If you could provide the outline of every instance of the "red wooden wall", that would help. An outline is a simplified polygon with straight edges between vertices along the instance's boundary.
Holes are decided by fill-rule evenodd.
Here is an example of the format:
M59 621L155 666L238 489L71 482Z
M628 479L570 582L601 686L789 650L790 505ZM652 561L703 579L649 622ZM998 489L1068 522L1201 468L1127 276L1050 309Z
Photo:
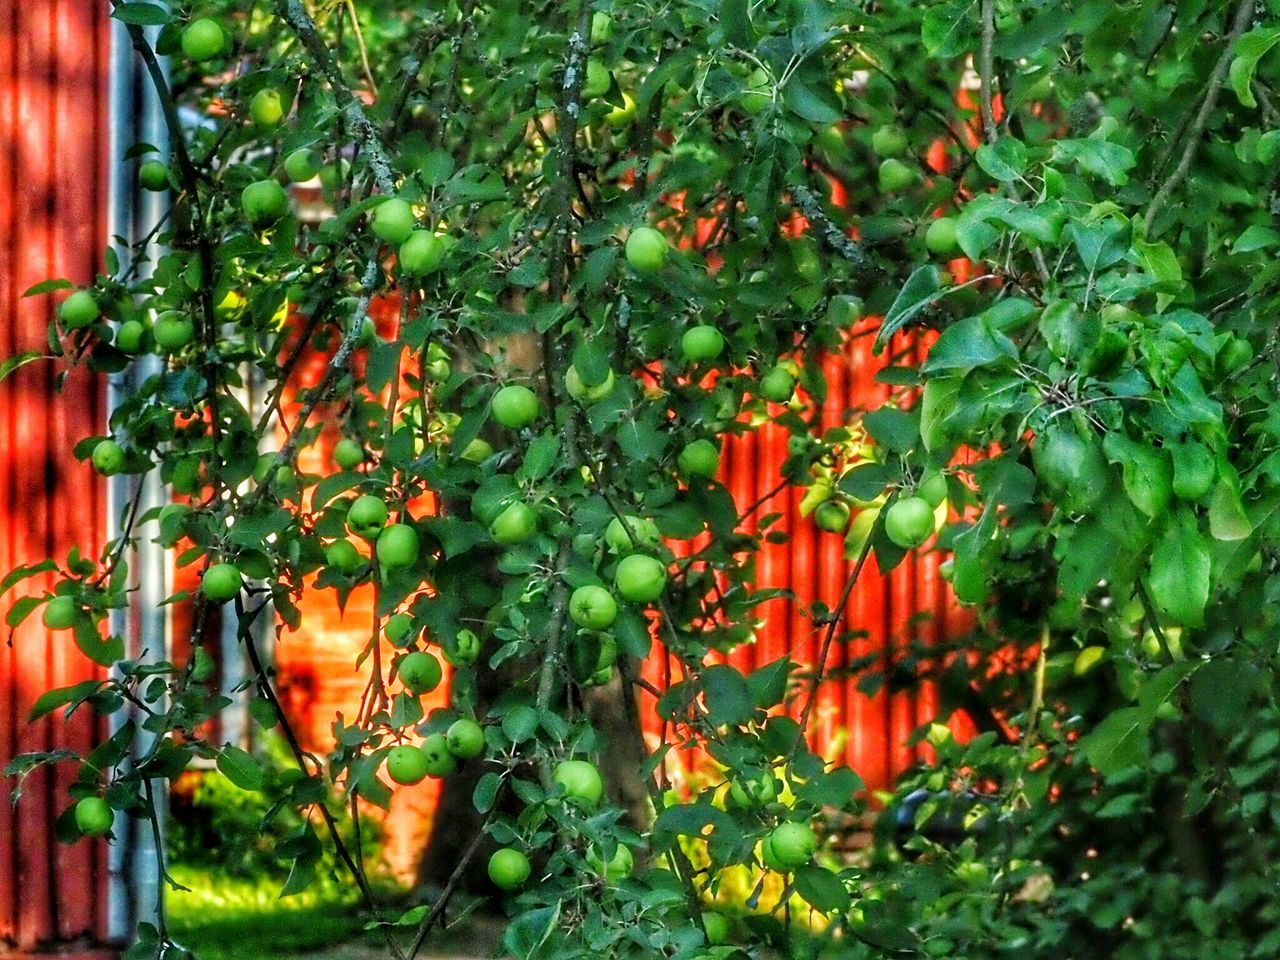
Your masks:
M45 329L59 295L20 299L27 287L52 276L87 283L99 265L99 252L106 236L107 76L109 45L105 0L0 0L0 357L47 346ZM42 361L28 366L0 384L0 572L50 556L64 557L73 543L95 555L105 534L105 487L68 452L77 439L100 431L104 416L103 383L80 372L59 396L53 389L54 366ZM0 954L91 953L105 934L106 845L86 843L67 848L54 842L52 822L65 806L71 768L45 768L27 779L22 805L15 810L7 800L12 781L5 781L0 806ZM85 751L100 732L85 710L68 723L55 716L27 726L24 719L40 690L88 678L95 669L63 635L55 638L42 628L36 615L0 644L0 767L16 753L66 747ZM23 586L18 594L44 591L52 581L42 577Z

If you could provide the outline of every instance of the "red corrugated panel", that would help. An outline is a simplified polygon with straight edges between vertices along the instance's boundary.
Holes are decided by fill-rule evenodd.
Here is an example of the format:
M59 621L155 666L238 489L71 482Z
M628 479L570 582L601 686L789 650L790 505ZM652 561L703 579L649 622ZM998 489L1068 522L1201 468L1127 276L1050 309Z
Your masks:
M88 283L98 266L105 237L108 37L106 3L81 0L29 0L0 7L0 306L0 355L45 347L45 329L58 296L21 299L24 289L50 276ZM53 389L53 367L41 362L24 368L0 386L0 572L53 555L63 560L74 543L92 557L100 550L105 528L105 490L90 470L73 459L69 449L78 438L100 431L104 416L102 383L78 371L60 396ZM64 941L95 942L104 934L106 885L104 849L100 843L60 849L53 840L52 820L66 806L71 767L45 770L28 777L18 810L0 802L0 948L45 949ZM36 615L15 632L12 645L0 646L0 767L16 752L64 747L84 751L101 731L87 712L68 723L52 717L30 726L22 722L40 691L91 677L95 669L63 636L51 637ZM53 580L44 578L27 582L5 600L46 590Z

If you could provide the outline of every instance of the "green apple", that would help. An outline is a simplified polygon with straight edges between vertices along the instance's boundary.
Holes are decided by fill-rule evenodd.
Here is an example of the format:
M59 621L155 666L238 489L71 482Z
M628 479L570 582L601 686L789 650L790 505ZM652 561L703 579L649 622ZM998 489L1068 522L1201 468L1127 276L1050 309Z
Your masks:
M618 610L617 604L611 593L602 586L588 584L575 589L570 598L569 605L569 613L571 618L578 626L593 630L605 630L614 623Z
M796 383L795 378L789 370L779 364L773 367L761 378L759 390L761 396L766 400L776 403L786 403L791 400L795 390Z
M582 379L576 367L571 365L565 376L565 384L566 390L571 398L587 404L596 403L608 396L614 388L616 381L613 371L609 370L604 380L600 383L589 387Z
M729 801L739 809L747 809L773 802L778 796L778 786L776 778L770 773L758 778L737 778L732 781L728 795Z
M138 181L141 188L148 191L157 192L167 191L170 185L167 165L158 160L149 160L141 164L138 173Z
M398 647L407 646L414 638L415 619L409 614L404 612L399 612L390 616L386 621L383 628L384 635L390 643Z
M939 471L929 473L923 478L917 488L916 493L929 504L930 508L937 508L948 498L948 486L946 475Z
M89 837L99 837L107 835L111 830L114 820L114 814L110 806L100 797L93 796L84 798L77 802L74 809L74 817L76 825L82 835Z
M641 226L632 230L625 244L625 256L631 267L639 272L648 273L656 271L664 265L669 249L666 237L659 231L651 227Z
M116 347L126 354L131 355L136 355L142 352L147 331L146 325L141 321L134 319L123 321L116 331L114 342Z
M709 479L715 476L719 468L719 452L714 443L706 438L691 441L682 449L677 459L678 468L685 477L700 477Z
M153 338L159 351L169 354L177 353L194 341L194 322L178 311L165 311L158 316L153 326Z
M447 248L444 240L433 232L428 230L415 230L400 244L397 258L401 272L410 277L424 277L434 272L439 268Z
M327 565L346 575L351 575L363 569L367 562L365 558L351 541L344 539L334 541L325 548L325 559Z
M511 848L502 848L494 852L488 863L488 874L493 883L502 890L509 891L517 889L527 881L531 873L531 865L529 859L522 851Z
M552 772L552 782L564 788L567 801L584 809L592 810L597 807L603 796L604 786L600 773L594 764L583 760L569 759L560 762Z
M335 444L332 454L333 460L338 467L345 471L353 470L365 461L365 451L363 445L351 438L345 436Z
M464 628L458 631L453 644L443 647L443 653L446 661L455 666L469 666L475 663L479 656L481 647L481 643L478 636L472 630Z
M452 372L452 368L449 355L445 348L439 343L433 342L428 345L426 353L426 360L423 371L425 378L433 382L440 383L448 380Z
M381 567L387 569L402 569L411 567L417 562L420 551L420 543L417 531L412 525L405 523L394 523L386 526L378 536L375 547L375 554Z
M848 525L850 517L850 507L842 501L836 500L828 500L818 506L814 513L815 523L821 530L832 533L842 533Z
M59 317L66 329L79 329L89 326L99 318L101 310L94 296L88 290L77 290L68 296L58 308Z
M699 325L687 330L681 337L681 353L686 362L695 363L713 360L723 352L725 345L725 338L716 327L709 325Z
M258 90L251 99L249 107L249 117L256 126L269 130L279 126L283 119L285 112L285 108L280 93L273 89Z
M493 455L494 450L491 444L481 438L476 438L468 442L458 455L460 459L473 463L478 464L483 462Z
M384 201L374 208L370 221L370 229L376 237L388 243L398 245L403 244L415 230L416 218L409 203L402 199L393 197Z
M720 913L709 911L704 911L701 916L703 929L704 929L708 945L715 946L723 944L728 938L730 931L730 921Z
M613 37L613 22L609 13L602 11L593 12L590 33L591 44L600 44L608 42Z
M885 517L885 533L894 544L905 549L917 548L925 543L934 531L933 509L921 496L899 498L889 509Z
M531 507L521 502L509 504L494 520L490 526L490 534L495 542L505 546L523 543L534 533L537 523L537 515Z
M615 574L615 581L618 591L623 598L632 602L647 603L657 600L662 594L666 586L667 574L665 565L660 561L644 554L634 553L623 558L618 564Z
M605 115L605 122L611 126L621 126L631 121L635 114L636 104L631 92L622 91L623 104L615 107Z
M241 589L241 573L234 563L220 562L210 565L203 575L201 585L201 591L210 600L217 603L226 603L235 598Z
M446 733L446 739L448 748L452 754L460 759L473 759L481 755L484 751L485 743L483 729L475 720L468 718L460 718L450 725Z
M198 63L207 61L222 53L226 44L226 37L220 24L209 18L201 18L190 23L182 32L180 42L184 54L191 60Z
M385 527L388 519L388 510L386 504L378 497L371 495L361 495L353 501L348 511L346 524L349 531L357 536L370 540L375 540Z
M957 228L956 219L949 217L941 217L933 220L926 231L925 242L927 249L933 254L940 257L951 258L960 252L957 237Z
M427 775L428 760L422 749L414 744L403 744L390 749L386 759L386 770L388 775L396 784L411 785L421 782Z
M625 527L621 518L614 517L606 527L604 536L606 544L614 552L625 554L640 548L657 546L660 542L661 536L657 526L652 520L628 515L625 519Z
M436 732L426 737L421 745L421 750L426 759L426 771L429 776L440 778L451 775L457 771L457 759L450 749L446 736Z
M396 669L398 675L405 688L415 695L421 695L430 692L436 688L442 679L442 669L437 659L431 654L419 650L405 655L398 659Z
M42 621L46 628L52 630L61 630L73 628L79 614L77 605L72 597L64 595L58 595L48 601L43 612Z
M915 180L915 174L911 167L896 158L891 158L883 161L878 169L878 183L881 191L887 193L894 193L904 190L913 184Z
M283 169L286 177L293 183L300 183L312 180L318 176L321 168L321 157L313 148L300 148L290 153L284 160Z
M904 153L908 145L907 137L902 128L891 124L887 124L880 127L872 134L871 145L874 152L882 158L895 157Z
M125 465L126 455L122 446L113 439L103 439L96 444L91 455L91 461L95 470L103 476L112 476L121 472Z
M610 881L616 882L630 876L634 867L634 857L629 847L622 844L617 845L613 856L606 864L600 848L592 842L587 849L585 858L589 865L598 873Z
M778 825L769 836L769 843L774 857L785 869L792 869L807 864L817 850L818 843L817 836L808 825L792 821L787 821Z
M536 420L539 413L539 402L536 394L528 387L518 384L511 384L503 387L496 391L491 402L491 411L494 418L500 425L509 429L521 429L530 425Z
M241 194L241 204L243 211L250 222L257 226L270 225L288 213L289 207L287 194L279 183L271 178L251 183L244 188Z

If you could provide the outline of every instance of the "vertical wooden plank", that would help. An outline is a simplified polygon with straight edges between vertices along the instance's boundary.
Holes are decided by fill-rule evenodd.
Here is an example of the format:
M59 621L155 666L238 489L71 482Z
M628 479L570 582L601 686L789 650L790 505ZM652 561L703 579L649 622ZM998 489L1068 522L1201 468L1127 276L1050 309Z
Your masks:
M836 610L850 566L845 560L843 536L831 534L821 535L815 574L817 597L829 610ZM828 680L820 685L813 714L815 749L829 759L836 759L843 718L841 714L842 691L840 680ZM847 359L843 350L834 350L824 356L823 365L829 392L822 409L821 426L824 431L841 426L845 420ZM845 644L837 642L832 645L825 668L828 673L840 670L845 664ZM815 638L819 651L827 630L825 626ZM848 624L843 622L836 628L840 633L849 628Z

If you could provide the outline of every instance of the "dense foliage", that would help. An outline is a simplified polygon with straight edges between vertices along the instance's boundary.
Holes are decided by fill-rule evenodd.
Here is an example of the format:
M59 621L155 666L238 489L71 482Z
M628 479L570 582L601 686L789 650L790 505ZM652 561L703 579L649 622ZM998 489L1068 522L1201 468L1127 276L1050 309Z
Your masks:
M125 536L98 560L60 557L58 597L18 601L10 624L37 610L115 676L43 698L40 711L146 703L152 747L129 759L130 727L84 764L76 795L154 818L146 777L171 777L201 754L242 787L279 789L300 810L323 804L327 780L375 805L399 782L485 763L473 801L505 852L489 865L514 917L505 942L512 955L720 957L770 942L800 955L1235 957L1277 953L1276 618L1280 427L1276 336L1277 3L1083 0L832 3L810 0L567 3L237 0L180 7L115 0L142 56L174 55L179 100L210 122L173 133L172 154L131 151L145 186L173 191L159 259L117 246L93 289L66 297L50 333L64 360L109 370L158 353L164 366L113 414L110 434L77 447L104 473L157 471L187 502L124 521ZM824 666L779 662L746 676L707 655L746 641L767 591L753 589L753 557L769 524L748 525L716 475L721 439L768 419L792 434L783 477L810 486L824 526L844 531L854 579L870 556L885 571L926 541L944 552L957 598L976 609L976 627L946 650L919 650L918 667L984 728L969 744L926 726L937 764L908 777L870 848L849 860L815 848L810 825L865 809L856 774L809 752L800 731ZM121 662L104 615L126 604L128 541L157 536L203 572L195 619L213 602L231 603L256 664L251 624L268 609L294 623L304 591L376 585L378 618L366 708L339 728L336 752L278 783L250 753L201 741L194 729L220 707L192 663ZM633 731L596 731L576 708L582 687L615 682L627 698L655 638L676 656L680 677L659 703L671 737L645 770L656 816L643 833L624 824L583 759ZM892 355L893 402L823 433L821 351L863 334ZM696 742L727 772L692 796L663 796L665 750ZM489 706L475 743L475 673L517 661L531 678ZM392 953L411 956L446 907L449 892L411 912L387 934ZM281 184L318 176L335 215L313 226L295 219ZM286 890L305 886L326 843L313 816L287 841L296 862ZM335 423L346 439L325 477L300 472L296 457ZM746 869L750 911L728 923L702 902ZM423 717L418 695L438 683L438 656L455 665L451 709ZM251 376L272 389L265 416L244 408L235 389ZM847 639L819 606L807 611L824 654ZM257 720L278 724L269 671L260 670ZM300 382L298 359L314 348L329 357L319 382ZM140 954L179 955L163 930L146 932ZM399 322L376 328L370 304L395 296ZM80 832L101 832L100 811L86 806ZM907 342L937 333L921 365ZM404 651L386 663L378 636Z

